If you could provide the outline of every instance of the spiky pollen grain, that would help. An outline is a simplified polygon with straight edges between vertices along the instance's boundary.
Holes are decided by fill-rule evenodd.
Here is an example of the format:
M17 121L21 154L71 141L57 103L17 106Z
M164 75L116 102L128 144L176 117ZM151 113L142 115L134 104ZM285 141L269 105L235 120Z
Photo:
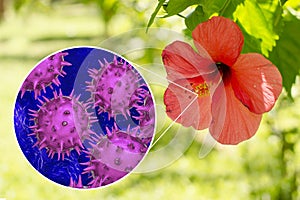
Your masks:
M82 140L95 133L89 129L90 126L94 119L87 111L87 105L79 102L79 97L76 97L72 94L68 96L64 96L60 90L60 93L54 92L54 97L50 99L43 97L44 100L39 99L41 104L38 110L30 110L31 121L34 121L34 125L30 127L33 132L28 136L35 136L37 140L33 147L37 146L40 150L44 148L46 149L49 157L53 158L56 153L58 156L57 160L64 160L65 154L69 156L71 150L75 149L78 155L83 148Z
M26 91L33 91L34 93L34 98L37 99L41 94L42 89L45 93L46 91L46 87L48 86L52 88L52 84L58 86L61 84L58 78L60 76L64 77L66 74L66 72L62 70L64 66L71 66L72 64L68 62L64 61L64 56L66 56L69 54L66 52L60 52L50 56L42 61L37 67L35 67L25 80L21 88L21 98L23 97Z
M96 143L92 144L88 154L89 153L90 161L82 164L88 166L84 169L84 173L92 172L93 180L89 184L90 187L98 187L106 185L114 182L125 176L127 174L134 168L135 168L144 156L147 150L147 146L143 144L140 140L132 136L134 133L130 132L130 127L125 131L119 130L116 126L110 131L107 127L107 135L105 136L99 137L99 139Z
M124 61L118 61L115 57L113 62L109 63L106 60L104 64L99 61L100 65L101 66L99 70L95 69L89 69L89 76L92 77L92 81L87 83L87 91L91 92L92 96L91 100L95 106L93 107L98 107L98 113L107 112L109 115L114 117L118 114L123 114L127 119L127 115L129 115L129 109L130 99L135 90L138 86L138 82L140 81L140 77L138 73L133 70L132 66Z

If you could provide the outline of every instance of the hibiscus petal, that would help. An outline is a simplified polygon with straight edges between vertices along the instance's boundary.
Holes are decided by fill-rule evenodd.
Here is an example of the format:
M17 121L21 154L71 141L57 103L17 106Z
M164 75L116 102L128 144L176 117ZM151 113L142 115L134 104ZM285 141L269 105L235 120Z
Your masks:
M209 127L211 119L211 113L210 108L211 100L210 96L203 96L200 98L195 94L191 92L192 88L189 81L185 79L181 79L173 83L170 83L164 95L164 103L166 106L166 113L172 120L177 122L181 124L186 127L192 126L196 129L201 130Z
M256 114L249 111L235 96L232 86L231 87L230 81L227 85L220 84L216 90L213 96L212 101L212 122L209 129L212 136L219 142L223 144L237 144L252 137L256 132L259 126L261 119L261 115Z
M282 90L282 79L281 75L276 66L275 66L268 60L261 55L256 53L250 53L248 54L244 54L239 56L236 63L232 67L232 79L231 79L235 94L238 99L252 112L259 114L270 111L273 107Z
M196 53L192 47L188 44L180 41L175 41L169 45L163 50L162 55L162 59L166 69L167 73L167 78L172 81L183 78L190 78L198 76L202 74L207 74L212 72L216 70L216 65L209 59L201 57L198 53Z
M219 62L223 63L229 66L233 65L238 57L242 49L244 40L242 33L238 25L231 20L223 17L213 17L207 21L200 24L193 30L192 35L194 39L195 46L196 46L201 56L211 57L216 63Z

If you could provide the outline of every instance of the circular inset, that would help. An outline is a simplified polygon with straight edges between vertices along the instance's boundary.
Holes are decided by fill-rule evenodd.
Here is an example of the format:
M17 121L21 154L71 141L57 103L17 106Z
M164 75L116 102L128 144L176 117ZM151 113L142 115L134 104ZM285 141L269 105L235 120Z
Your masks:
M15 103L14 116L15 131L20 147L28 161L36 170L49 179L61 185L77 188L94 188L111 184L119 180L131 172L145 156L153 139L155 122L155 109L151 91L146 82L136 69L123 58L107 50L90 47L76 47L57 52L43 59L29 74L21 87Z

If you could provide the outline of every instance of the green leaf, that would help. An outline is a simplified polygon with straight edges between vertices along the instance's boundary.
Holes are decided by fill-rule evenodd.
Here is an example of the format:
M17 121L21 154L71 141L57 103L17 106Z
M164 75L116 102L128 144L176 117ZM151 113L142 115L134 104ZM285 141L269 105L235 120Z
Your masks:
M299 38L300 32L300 21L294 16L288 18L287 16L284 20L284 26L280 35L280 39L277 41L276 45L271 53L269 58L278 68L282 75L283 79L283 85L288 93L289 97L291 97L291 90L292 86L295 82L297 74L299 76L300 64L300 42Z
M203 6L203 10L206 14L207 15L213 15L211 14L216 13L220 11L224 8L225 8L227 3L232 0L225 0L227 1L221 0L205 0L201 5Z
M166 7L165 8L166 12L168 13L167 16L172 16L178 14L183 11L190 6L197 4L198 4L202 1L200 0L169 0L169 1Z
M186 28L184 30L183 28L183 33L186 37L190 39L191 37L192 39L192 31L190 29Z
M224 6L226 2L222 0L213 1L209 0L203 0L200 5L196 7L196 8L191 14L186 17L185 22L186 25L189 30L190 28L191 32L196 26L204 21L208 20L212 14L219 12ZM227 0L229 1L231 0Z
M244 38L244 43L242 51L242 53L247 53L254 52L262 54L261 53L261 40L257 39L249 34L239 22L240 21L235 22L238 24L243 34Z
M282 16L283 12L283 9L281 5L279 3L278 5L274 12L272 22L273 20L273 27L274 33L275 31L278 35L279 34L282 28L283 24Z
M198 24L204 21L206 21L209 17L210 16L205 13L204 12L202 6L199 5L193 12L186 17L185 22L185 23L187 27L190 31L193 31Z
M152 25L157 14L165 2L167 0L159 0L158 4L155 10L152 14L149 20L147 26L147 28L146 33L151 25Z
M281 5L284 5L287 1L288 0L280 0Z
M235 11L237 6L241 3L245 1L243 0L225 0L227 1L221 0L213 0L215 1L209 0L202 0L200 3L192 13L186 17L185 21L186 27L192 31L199 23L201 23L209 19L213 14L218 13L220 14L218 15L229 17L227 16L232 16L233 12Z
M278 39L278 35L273 31L272 24L270 26L270 23L265 17L262 10L257 3L253 0L245 0L244 5L239 5L235 13L234 12L234 17L238 20L249 34L258 39L262 40L261 46L262 52L264 55L268 57L269 51L272 51L272 49L276 44L276 40Z
M279 1L267 0L257 0L257 2L265 18L268 23L268 27L269 29L274 31L277 35L280 31L280 28L281 24L280 24L283 11L283 10L282 6Z
M246 0L227 0L226 4L224 6L220 11L219 15L222 16L233 19L233 14L236 10L238 5L242 4Z

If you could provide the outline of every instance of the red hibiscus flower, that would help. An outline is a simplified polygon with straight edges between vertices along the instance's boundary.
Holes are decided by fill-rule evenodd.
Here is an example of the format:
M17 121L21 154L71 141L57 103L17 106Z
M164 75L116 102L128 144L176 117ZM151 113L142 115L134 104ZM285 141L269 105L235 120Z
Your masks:
M197 52L187 43L176 41L166 47L162 53L162 57L167 73L167 77L170 83L164 95L164 102L166 106L167 115L173 120L187 127L192 126L198 130L209 128L210 134L219 142L223 144L237 144L252 137L256 132L259 126L261 120L262 114L271 110L282 90L282 79L277 67L261 55L256 53L241 54L244 40L242 33L238 26L232 20L222 17L214 17L209 20L198 25L194 30L192 34Z

